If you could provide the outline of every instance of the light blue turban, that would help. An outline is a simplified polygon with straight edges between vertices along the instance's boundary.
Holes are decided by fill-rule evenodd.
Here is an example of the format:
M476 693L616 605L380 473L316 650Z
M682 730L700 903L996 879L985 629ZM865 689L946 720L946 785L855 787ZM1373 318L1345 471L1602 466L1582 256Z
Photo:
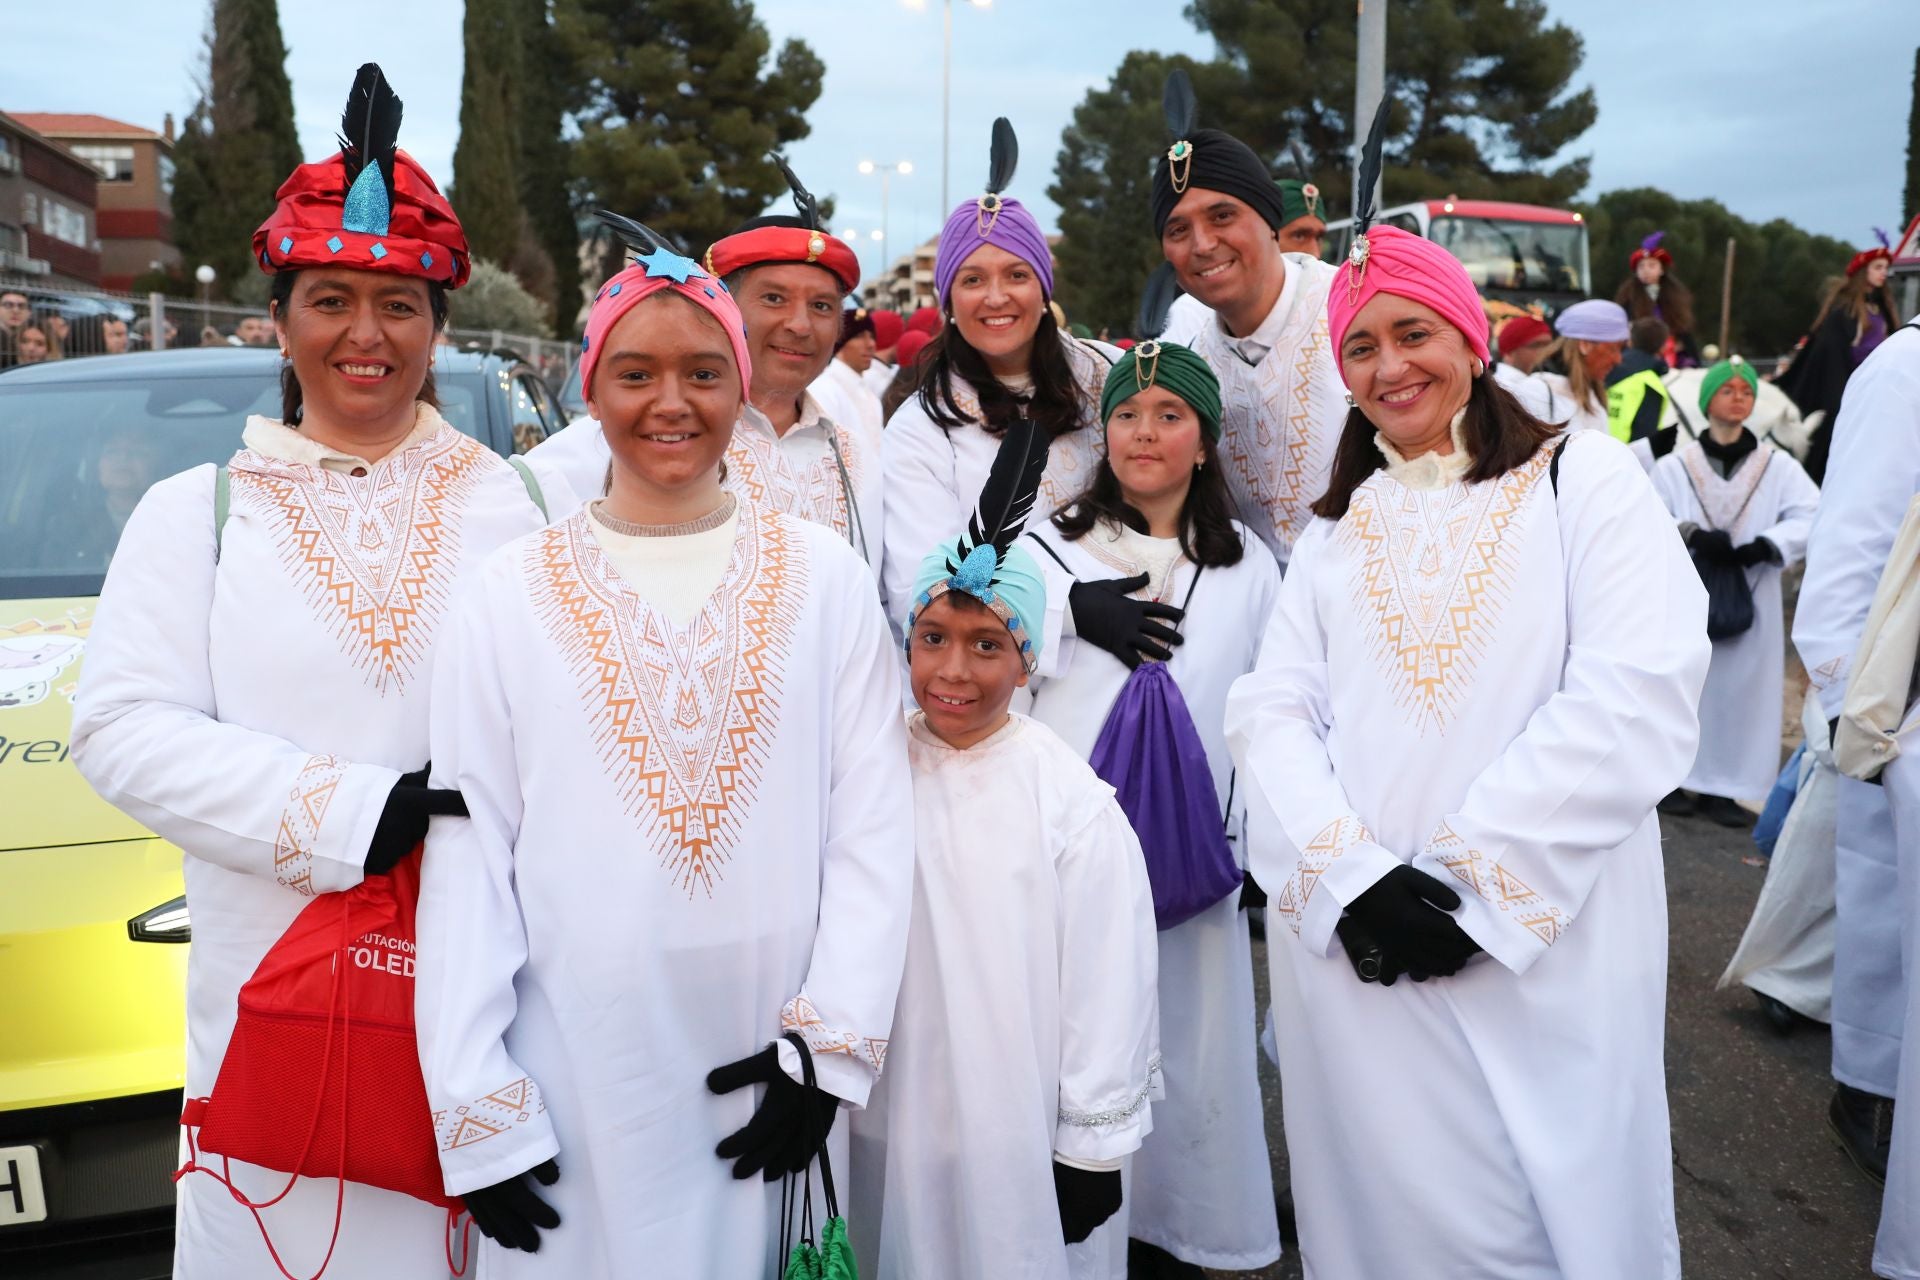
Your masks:
M1020 546L1013 546L1000 556L990 543L972 548L956 568L953 561L956 544L939 546L924 558L915 580L913 602L905 620L908 645L918 612L949 591L960 590L985 604L1006 625L1017 646L1026 672L1030 675L1036 670L1042 641L1046 597L1045 580L1032 556Z

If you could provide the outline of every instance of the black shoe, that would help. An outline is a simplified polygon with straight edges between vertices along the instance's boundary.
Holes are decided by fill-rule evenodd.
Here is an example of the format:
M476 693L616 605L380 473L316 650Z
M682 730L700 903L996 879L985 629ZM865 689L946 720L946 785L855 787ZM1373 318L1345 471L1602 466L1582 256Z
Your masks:
M1669 816L1690 816L1695 813L1699 803L1699 797L1682 789L1676 789L1658 802L1657 808L1660 813Z
M1696 815L1728 828L1747 828L1753 825L1755 817L1730 798L1702 794L1698 799Z
M1829 1105L1829 1129L1845 1153L1858 1169L1876 1184L1884 1187L1890 1151L1893 1100L1839 1084Z
M1756 990L1754 994L1762 1012L1773 1031L1780 1036L1790 1035L1809 1019L1777 999Z
M1135 1238L1128 1238L1128 1274L1135 1280L1205 1280L1205 1270L1179 1259L1157 1247Z

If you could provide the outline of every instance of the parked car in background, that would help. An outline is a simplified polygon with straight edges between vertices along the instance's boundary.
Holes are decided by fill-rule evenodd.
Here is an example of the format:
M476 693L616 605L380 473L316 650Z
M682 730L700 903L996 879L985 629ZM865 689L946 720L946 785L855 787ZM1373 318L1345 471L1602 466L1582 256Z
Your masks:
M281 361L273 349L220 347L36 364L0 372L0 993L0 1276L90 1275L103 1250L163 1275L169 1255L184 1059L184 983L192 924L183 892L181 853L96 796L69 760L72 706L101 584L127 516L150 485L176 472L232 456L248 414L279 414ZM529 450L563 423L543 380L514 355L442 351L433 370L442 413L450 423L505 456Z
M577 418L587 416L589 412L584 396L584 390L581 380L580 363L576 359L558 394L558 402L566 421L570 422Z

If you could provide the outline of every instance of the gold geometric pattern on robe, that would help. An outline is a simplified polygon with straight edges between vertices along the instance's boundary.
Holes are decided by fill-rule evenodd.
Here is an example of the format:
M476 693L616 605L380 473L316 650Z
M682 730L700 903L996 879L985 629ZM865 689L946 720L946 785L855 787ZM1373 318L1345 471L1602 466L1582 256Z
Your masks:
M803 994L791 999L781 1011L782 1031L797 1031L814 1054L839 1054L853 1057L865 1063L877 1075L883 1070L888 1042L886 1038L866 1037L854 1032L837 1030L828 1027L809 998Z
M1443 820L1428 841L1427 851L1483 900L1505 912L1551 947L1569 924L1561 909L1550 904L1502 863L1489 860L1478 850L1471 848Z
M537 1083L528 1077L523 1077L472 1102L449 1109L434 1111L432 1116L437 1148L443 1152L469 1146L525 1123L546 1110Z
M1444 732L1451 713L1467 695L1511 589L1514 555L1504 536L1550 462L1551 450L1543 448L1525 463L1493 481L1415 492L1378 473L1357 488L1336 533L1353 555L1352 594L1358 612L1373 623L1369 648L1412 726L1423 735L1430 728Z
M1351 816L1343 816L1328 823L1301 849L1293 873L1270 904L1283 916L1296 935L1300 932L1302 916L1322 876L1331 864L1355 844L1372 841L1372 836L1363 824Z
M1228 408L1235 409L1222 441L1225 458L1251 499L1265 512L1280 543L1289 549L1312 518L1310 506L1319 494L1307 492L1307 468L1314 451L1313 434L1322 416L1314 396L1313 366L1324 357L1330 339L1323 309L1293 352L1292 379L1286 386L1284 401L1278 405L1256 396L1257 381L1233 379Z
M285 462L244 449L229 465L233 506L258 515L278 547L286 567L304 587L306 602L380 694L401 689L430 646L432 629L451 597L451 584L440 570L443 560L457 560L465 500L490 466L503 466L485 446L449 427L444 427L356 478L308 464Z
M594 738L624 809L660 851L660 864L691 899L697 889L712 897L757 788L779 711L784 671L806 586L805 554L778 514L742 505L729 563L719 585L689 622L678 627L621 579L590 530L585 509L529 542L523 565L537 612L554 640L560 661L576 678L593 723Z
M777 439L751 425L737 424L726 454L726 487L752 506L782 513L830 528L845 538L851 529L849 500L831 447L807 463L796 463L780 446ZM829 423L846 465L849 482L857 492L868 463L863 450L845 428Z
M346 768L335 756L311 756L296 776L276 831L273 856L276 882L288 887L305 896L314 896L315 890L311 881L311 865L320 830Z

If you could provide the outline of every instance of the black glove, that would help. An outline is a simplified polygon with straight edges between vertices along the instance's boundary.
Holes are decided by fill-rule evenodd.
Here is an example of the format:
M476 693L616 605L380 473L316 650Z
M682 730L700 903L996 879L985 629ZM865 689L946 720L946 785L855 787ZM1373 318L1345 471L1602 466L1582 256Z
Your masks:
M1064 1240L1069 1245L1082 1243L1121 1207L1123 1193L1121 1171L1088 1171L1057 1162L1053 1163L1053 1174Z
M1364 892L1345 910L1403 971L1424 976L1445 976L1457 972L1480 948L1448 913L1459 908L1462 900L1452 888L1412 866L1400 863Z
M467 1192L462 1198L474 1223L484 1235L504 1247L534 1253L539 1249L539 1231L557 1228L562 1220L557 1212L537 1195L525 1180L529 1175L543 1186L552 1186L558 1179L558 1169L555 1160L548 1160L528 1171L487 1187Z
M1711 562L1731 564L1737 562L1737 555L1727 531L1702 527L1694 530L1687 539L1687 546L1695 555Z
M1264 908L1268 902L1267 894L1253 878L1249 870L1243 873L1243 881L1238 903L1239 909Z
M1678 425L1677 424L1652 432L1646 437L1649 441L1652 456L1657 459L1665 456L1673 450L1677 442Z
M1336 922L1335 931L1347 954L1357 976L1364 983L1377 983L1390 987L1404 972L1399 963L1387 955L1370 933L1352 916L1343 916Z
M821 1147L834 1122L840 1100L826 1091L794 1082L779 1066L777 1050L772 1044L757 1054L713 1070L706 1080L710 1091L721 1096L751 1084L764 1083L767 1089L759 1108L745 1126L722 1140L714 1150L722 1160L734 1160L733 1177L744 1180L761 1171L766 1182L804 1170Z
M1765 563L1777 564L1781 562L1781 557L1777 548L1767 538L1761 537L1735 548L1735 558L1741 567L1751 567Z
M468 816L468 808L461 793L454 789L432 789L427 787L430 765L415 772L402 775L390 792L371 839L364 861L364 875L386 874L424 839L430 815Z
M1146 657L1164 661L1171 658L1171 647L1183 642L1179 632L1156 618L1176 623L1182 619L1184 610L1170 604L1132 599L1128 593L1148 585L1149 575L1142 574L1129 578L1074 583L1069 592L1069 603L1077 636L1113 654L1131 670L1138 667Z

